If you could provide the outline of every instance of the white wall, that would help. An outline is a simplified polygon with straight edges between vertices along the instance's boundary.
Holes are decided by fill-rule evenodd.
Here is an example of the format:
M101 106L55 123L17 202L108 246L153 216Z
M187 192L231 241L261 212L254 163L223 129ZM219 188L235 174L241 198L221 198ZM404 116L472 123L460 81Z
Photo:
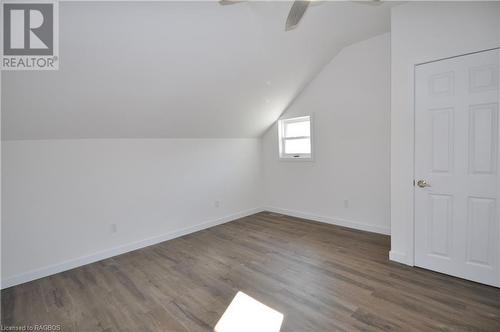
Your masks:
M92 139L86 140L2 141L2 275L3 287L22 282L160 241L257 211L262 204L259 189L261 185L261 139ZM117 224L117 233L110 232L112 223ZM220 200L219 208L213 203Z
M457 3L435 2L418 2L397 6L392 9L391 22L391 43L392 47L391 82L391 229L391 259L413 266L413 174L414 158L413 144L414 130L413 114L414 68L415 64L500 46L500 4L492 2L465 2Z
M389 234L390 224L389 192L390 188L389 152L390 54L390 34L384 34L345 48L330 62L293 103L284 115L286 117L313 114L314 122L315 153L313 162L299 161L278 161L277 127L273 126L263 137L264 184L266 188L268 209L275 211L366 230ZM348 207L344 206L348 199Z

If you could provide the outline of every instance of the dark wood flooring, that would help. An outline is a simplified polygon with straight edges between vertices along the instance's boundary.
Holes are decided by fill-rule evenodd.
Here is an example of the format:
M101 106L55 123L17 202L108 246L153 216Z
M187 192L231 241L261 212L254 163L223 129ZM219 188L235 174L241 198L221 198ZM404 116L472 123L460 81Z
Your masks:
M62 331L211 331L236 293L240 290L284 314L283 331L378 331L500 331L500 289L474 283L417 268L411 268L388 261L389 237L295 218L265 213L255 215L146 248L1 291L3 326L45 324L61 324Z

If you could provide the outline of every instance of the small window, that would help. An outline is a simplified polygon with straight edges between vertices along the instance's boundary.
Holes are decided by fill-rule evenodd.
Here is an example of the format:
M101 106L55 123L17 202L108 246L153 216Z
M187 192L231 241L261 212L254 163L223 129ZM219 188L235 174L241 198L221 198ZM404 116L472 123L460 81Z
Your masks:
M302 117L292 118L279 120L278 124L279 136L279 151L281 159L312 159L311 119L311 116L304 116Z

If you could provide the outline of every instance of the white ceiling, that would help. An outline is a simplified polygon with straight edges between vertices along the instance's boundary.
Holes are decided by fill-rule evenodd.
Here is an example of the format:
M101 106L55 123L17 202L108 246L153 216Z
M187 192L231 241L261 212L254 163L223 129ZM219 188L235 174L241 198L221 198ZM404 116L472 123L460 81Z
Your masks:
M60 7L60 71L2 72L2 134L4 139L103 138L212 137L258 137L264 132L308 82L346 45L389 31L390 27L390 9L388 5L372 6L349 2L326 2L310 7L296 30L285 32L284 27L291 2L248 2L222 7L216 2L61 2Z

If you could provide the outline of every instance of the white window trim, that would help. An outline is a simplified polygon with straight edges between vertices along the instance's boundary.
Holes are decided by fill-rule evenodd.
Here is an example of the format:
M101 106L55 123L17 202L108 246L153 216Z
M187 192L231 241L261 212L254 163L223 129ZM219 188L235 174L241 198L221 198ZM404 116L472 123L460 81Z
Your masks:
M279 144L278 159L281 161L313 161L314 151L314 137L313 139L314 128L313 115L302 116L285 118L280 118L278 121L278 146ZM310 136L304 136L288 138L284 139L284 123L286 122L290 123L303 121L305 118L309 118L310 126ZM303 139L309 137L311 146L311 153L307 154L284 154L284 144L285 140Z

